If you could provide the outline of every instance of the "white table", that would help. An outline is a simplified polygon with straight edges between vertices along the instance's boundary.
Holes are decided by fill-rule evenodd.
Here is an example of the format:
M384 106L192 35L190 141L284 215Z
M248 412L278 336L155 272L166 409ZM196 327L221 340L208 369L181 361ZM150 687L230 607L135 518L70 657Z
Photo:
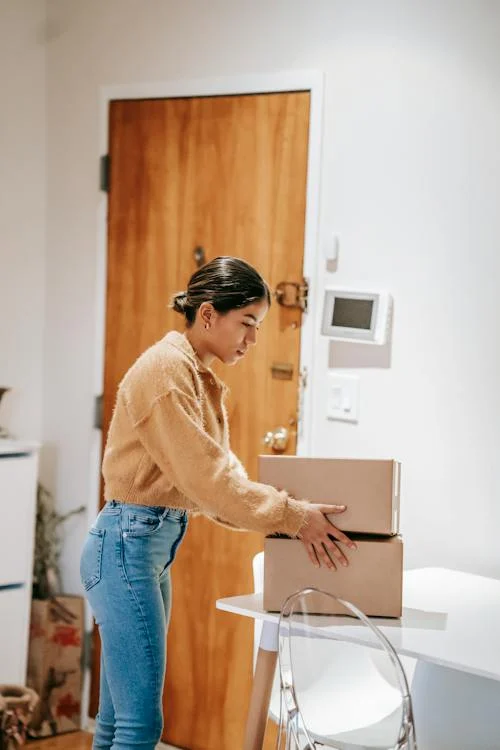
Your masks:
M374 618L374 622L380 627L399 653L419 659L412 686L419 750L500 750L500 581L442 568L426 568L404 572L403 617L396 620ZM216 604L218 609L264 621L254 678L254 683L247 724L245 750L261 750L276 660L278 614L263 611L261 593L220 599ZM350 618L316 616L310 620L322 638L342 627L344 635L359 641L361 629L356 627Z

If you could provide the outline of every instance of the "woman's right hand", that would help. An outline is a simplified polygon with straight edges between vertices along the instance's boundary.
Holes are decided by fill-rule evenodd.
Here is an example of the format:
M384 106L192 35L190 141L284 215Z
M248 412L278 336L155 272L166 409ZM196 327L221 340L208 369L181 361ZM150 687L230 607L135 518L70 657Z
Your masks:
M343 566L348 566L348 560L339 547L332 539L331 536L351 549L357 549L356 544L351 540L325 516L345 512L346 506L310 503L307 508L304 522L297 535L304 545L312 563L317 567L323 564L330 568L337 569L333 557Z

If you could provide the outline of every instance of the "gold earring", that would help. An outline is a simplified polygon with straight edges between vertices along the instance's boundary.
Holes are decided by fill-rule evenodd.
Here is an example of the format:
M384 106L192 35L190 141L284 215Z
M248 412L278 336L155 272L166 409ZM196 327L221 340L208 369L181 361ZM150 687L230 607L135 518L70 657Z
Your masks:
M210 326L209 323L206 323L205 326L205 330L209 330Z

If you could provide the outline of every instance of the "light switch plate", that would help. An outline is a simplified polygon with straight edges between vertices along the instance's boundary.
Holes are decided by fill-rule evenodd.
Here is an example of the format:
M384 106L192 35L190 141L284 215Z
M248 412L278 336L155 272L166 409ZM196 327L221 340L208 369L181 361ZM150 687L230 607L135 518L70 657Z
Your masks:
M327 392L326 415L328 419L352 422L358 422L359 414L359 378L355 376L339 375L332 373L328 375Z

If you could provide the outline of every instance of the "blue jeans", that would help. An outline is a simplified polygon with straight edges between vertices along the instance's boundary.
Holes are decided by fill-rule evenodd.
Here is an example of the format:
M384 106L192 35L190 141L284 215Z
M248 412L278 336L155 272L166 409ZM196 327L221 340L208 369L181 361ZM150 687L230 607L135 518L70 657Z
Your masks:
M99 710L96 719L96 731L93 750L153 750L160 739L163 726L162 699L166 662L166 639L171 603L170 566L188 525L185 511L156 506L152 507L112 502L105 505L89 532L81 555L80 570L82 583L99 629L102 647L101 658Z

